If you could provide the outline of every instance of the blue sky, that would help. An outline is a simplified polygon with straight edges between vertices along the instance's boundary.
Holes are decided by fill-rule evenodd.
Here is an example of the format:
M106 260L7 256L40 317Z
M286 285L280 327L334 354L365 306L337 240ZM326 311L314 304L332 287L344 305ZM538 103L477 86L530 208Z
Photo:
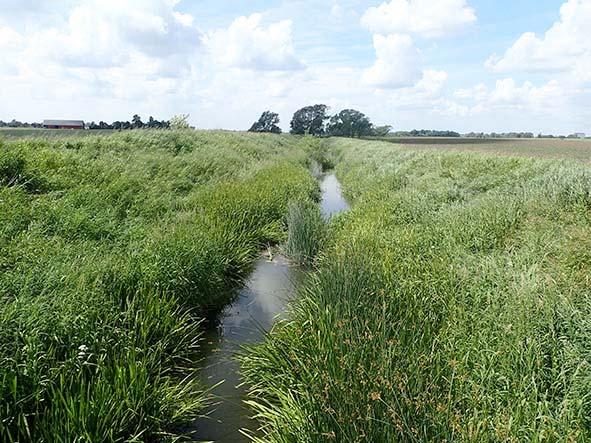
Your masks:
M303 105L326 102L334 112L346 107L358 108L379 124L391 124L397 129L429 128L474 131L591 132L591 15L591 0L324 0L273 1L269 0L65 0L59 1L25 0L18 2L0 0L0 50L5 55L0 62L0 119L40 120L44 118L78 118L110 121L130 118L133 113L165 119L176 113L190 113L192 123L200 128L246 129L266 108L279 112L285 129L293 112Z

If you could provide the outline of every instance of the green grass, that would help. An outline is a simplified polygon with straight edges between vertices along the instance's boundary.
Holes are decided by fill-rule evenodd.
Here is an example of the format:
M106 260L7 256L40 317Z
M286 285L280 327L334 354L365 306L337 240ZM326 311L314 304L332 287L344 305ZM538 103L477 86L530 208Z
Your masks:
M250 403L264 428L260 441L283 442L361 441L376 442L407 441L588 441L591 437L591 365L591 277L591 169L578 163L463 153L409 150L386 143L336 139L329 142L338 161L337 174L353 209L332 222L316 270L301 289L299 299L292 305L290 319L279 323L264 344L252 348L242 357L243 371L250 388Z
M401 148L412 150L443 150L461 152L477 152L497 156L501 155L506 156L549 158L576 160L587 163L591 163L591 139L585 139L496 139L448 138L410 137L399 138L393 137L387 137L380 140L395 144Z
M319 186L307 171L310 155L318 150L317 141L301 138L217 132L131 131L106 136L24 139L0 144L0 441L144 441L173 438L178 426L199 414L207 397L194 374L199 354L200 319L220 310L231 299L231 289L245 277L261 246L286 240L286 218L289 202L317 198Z
M114 133L114 130L93 130L71 129L54 129L32 128L0 128L0 138L11 140L26 138L53 138L51 139L76 138L89 136L106 135Z
M318 204L305 199L304 201L293 201L288 208L287 226L288 224L288 236L285 247L285 251L293 262L303 265L308 265L312 264L321 246L325 236L325 225Z

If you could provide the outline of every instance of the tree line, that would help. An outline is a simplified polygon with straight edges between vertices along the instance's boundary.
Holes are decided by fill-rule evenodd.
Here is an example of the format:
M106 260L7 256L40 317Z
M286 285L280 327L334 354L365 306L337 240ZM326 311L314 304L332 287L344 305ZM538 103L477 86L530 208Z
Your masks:
M5 122L1 120L0 121L0 127L19 128L42 128L42 124L40 123L35 122L31 123L25 122L21 122L14 119L9 122Z
M136 113L130 121L116 121L109 123L101 121L99 123L93 122L85 124L85 129L96 130L126 130L147 128L152 129L178 129L189 128L188 119L189 115L178 115L173 117L169 120L158 120L150 116L146 122L143 122L141 117ZM42 128L44 124L36 122L31 123L18 121L14 119L9 122L0 121L0 127L19 128Z
M481 132L477 133L475 132L471 132L464 135L469 138L534 138L534 134L531 132L519 132L497 133L494 132L490 133L485 133Z
M461 134L455 131L445 130L427 130L423 129L421 130L403 131L399 131L392 134L393 136L398 137L461 137Z
M322 104L317 104L299 109L294 114L290 123L290 133L302 135L358 137L371 136L384 136L389 134L392 128L388 125L382 126L375 126L366 115L359 111L352 109L345 109L332 116L328 114L329 106ZM282 133L281 129L278 125L280 121L278 113L266 110L261 116L251 127L248 132Z
M101 120L98 124L93 121L87 125L88 129L94 130L95 129L108 129L117 130L140 129L144 128L155 129L170 129L170 122L166 120L159 121L150 116L147 122L143 122L139 115L135 114L130 121L115 121L109 124Z

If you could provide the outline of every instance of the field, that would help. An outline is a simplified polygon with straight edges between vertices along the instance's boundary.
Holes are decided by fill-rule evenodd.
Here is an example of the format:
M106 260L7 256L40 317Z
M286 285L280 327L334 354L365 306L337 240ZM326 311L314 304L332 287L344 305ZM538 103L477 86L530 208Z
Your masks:
M379 140L391 143L410 149L427 150L451 150L461 152L477 152L498 155L566 159L571 159L591 163L591 139L549 139L545 138L539 139L484 139L462 138L440 138L417 137L395 138L380 138Z
M221 133L131 131L104 137L28 139L0 145L0 429L0 441L132 441L161 439L201 412L206 395L192 376L199 357L200 320L220 310L232 297L231 289L243 278L264 244L282 241L286 232L284 221L289 201L316 198L319 187L306 170L309 153L315 148L316 140Z
M48 138L81 137L86 136L107 135L113 133L113 130L96 130L88 131L90 130L67 129L52 129L30 128L0 128L0 139L2 138L10 140L25 138Z
M292 306L291 319L279 323L265 344L252 348L242 359L245 376L252 387L251 402L263 424L265 442L359 441L378 442L407 441L588 441L591 437L589 425L591 373L590 270L591 262L591 169L578 163L404 148L383 142L335 140L327 142L337 162L336 170L353 209L330 223L327 243L319 255L318 267Z
M241 356L242 374L249 388L249 404L263 429L258 441L279 442L390 441L589 441L591 402L591 170L584 140L532 147L533 141L457 146L403 145L378 141L191 131L129 131L112 134L77 137L18 138L0 143L0 441L154 441L179 439L182 427L207 410L208 394L196 376L202 356L199 340L205 319L213 318L231 299L265 246L278 244L310 272L284 320L278 322L264 343L247 348ZM352 209L324 223L318 209L319 186L314 176L319 164L335 170Z

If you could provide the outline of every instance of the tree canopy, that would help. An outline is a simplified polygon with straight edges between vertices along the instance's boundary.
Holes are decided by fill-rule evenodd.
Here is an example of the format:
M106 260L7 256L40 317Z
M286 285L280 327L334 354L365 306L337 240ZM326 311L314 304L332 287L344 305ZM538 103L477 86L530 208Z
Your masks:
M280 127L278 125L280 121L278 113L267 111L263 112L258 121L254 123L249 130L249 132L255 132L274 133L278 134L282 132Z
M292 134L306 134L319 136L325 134L325 121L329 118L326 113L328 109L328 105L320 104L305 107L295 112L290 124Z
M337 114L331 117L327 127L328 134L334 136L357 137L373 135L373 125L366 115L359 111L351 109L346 109L341 111Z

